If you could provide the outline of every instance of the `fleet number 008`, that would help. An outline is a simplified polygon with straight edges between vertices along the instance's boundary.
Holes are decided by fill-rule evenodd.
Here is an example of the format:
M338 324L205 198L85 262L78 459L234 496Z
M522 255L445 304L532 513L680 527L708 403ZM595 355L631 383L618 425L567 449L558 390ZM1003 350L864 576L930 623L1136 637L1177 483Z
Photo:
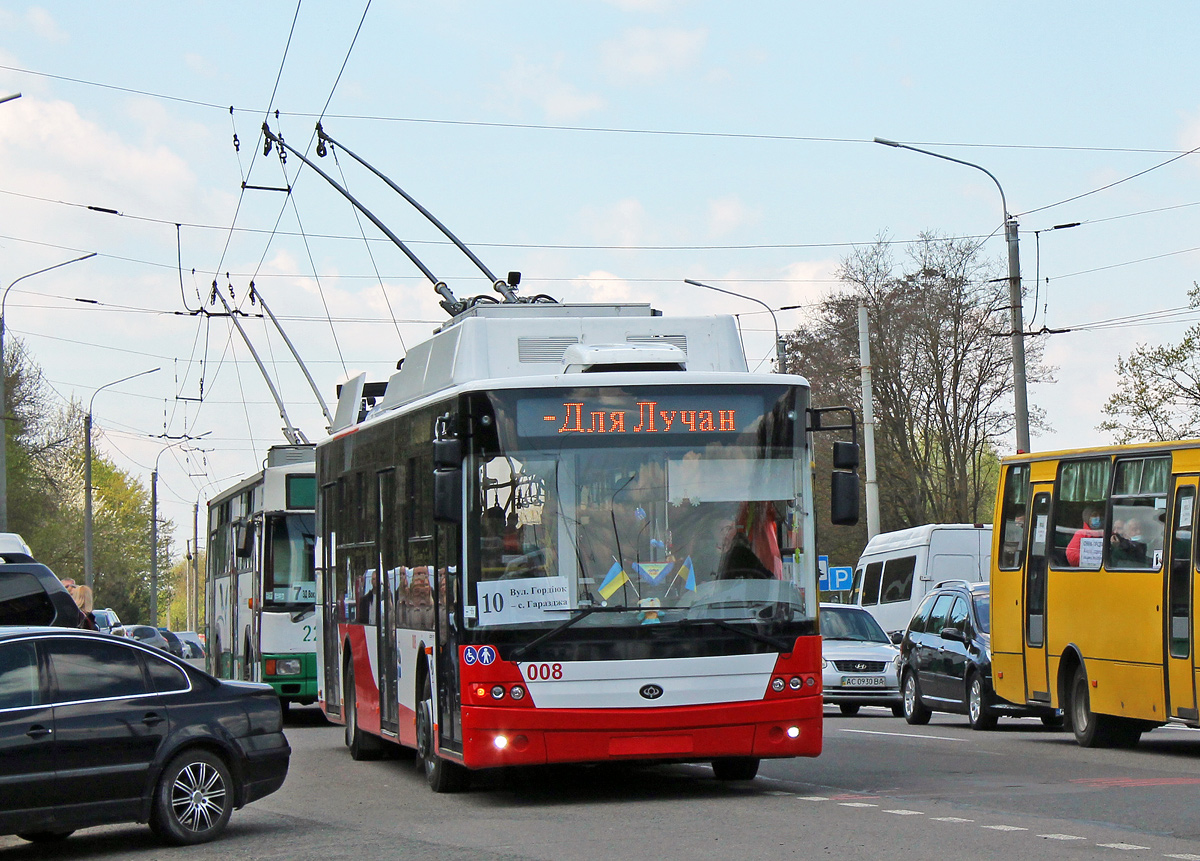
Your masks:
M526 678L531 681L559 680L563 677L562 665L558 663L551 664L547 663L531 663L526 666L525 671Z

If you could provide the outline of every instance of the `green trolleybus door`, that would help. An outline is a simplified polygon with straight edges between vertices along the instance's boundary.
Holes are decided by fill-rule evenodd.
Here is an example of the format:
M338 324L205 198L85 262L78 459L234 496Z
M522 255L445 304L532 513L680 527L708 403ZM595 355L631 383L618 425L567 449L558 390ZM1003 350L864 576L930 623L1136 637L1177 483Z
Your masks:
M1032 529L1025 574L1025 646L1024 651L1027 700L1035 702L1050 702L1046 639L1047 560L1051 543L1050 526L1051 492L1044 491L1036 494L1032 506Z
M1197 708L1193 612L1195 592L1192 559L1197 479L1194 475L1177 478L1170 534L1173 538L1169 543L1169 563L1165 569L1167 573L1165 619L1168 715L1194 722L1200 719Z

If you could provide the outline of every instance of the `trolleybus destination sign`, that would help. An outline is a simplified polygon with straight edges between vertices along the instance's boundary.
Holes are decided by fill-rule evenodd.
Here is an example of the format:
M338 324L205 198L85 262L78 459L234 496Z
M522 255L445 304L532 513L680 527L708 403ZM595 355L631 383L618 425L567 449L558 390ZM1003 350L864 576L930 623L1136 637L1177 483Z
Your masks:
M517 433L523 437L557 437L588 434L629 435L695 434L700 433L731 434L743 433L762 417L763 398L743 395L686 394L657 397L640 393L634 396L583 398L525 398L517 402Z

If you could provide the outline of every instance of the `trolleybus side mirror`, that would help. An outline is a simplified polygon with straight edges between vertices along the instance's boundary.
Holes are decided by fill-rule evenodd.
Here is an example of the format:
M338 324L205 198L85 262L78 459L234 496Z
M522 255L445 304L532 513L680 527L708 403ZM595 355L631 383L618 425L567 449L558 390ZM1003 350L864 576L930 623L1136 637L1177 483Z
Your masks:
M854 525L858 523L859 517L859 476L854 472L837 470L833 472L831 478L831 522L835 525Z
M462 453L461 444L458 439L436 439L433 443L434 463L435 469L460 469L462 464Z
M462 482L463 474L461 469L435 469L434 474L434 485L433 514L436 522L453 524L462 522Z
M856 442L836 441L833 444L833 465L835 470L847 470L852 471L857 470L859 463L859 447Z

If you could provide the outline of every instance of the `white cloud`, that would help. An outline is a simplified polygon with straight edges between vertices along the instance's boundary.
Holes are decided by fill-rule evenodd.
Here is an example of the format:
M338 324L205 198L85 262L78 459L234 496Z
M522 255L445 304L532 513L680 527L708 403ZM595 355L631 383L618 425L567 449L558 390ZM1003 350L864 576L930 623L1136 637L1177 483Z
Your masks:
M707 29L694 30L633 28L625 32L620 39L605 43L601 48L602 65L611 79L622 84L635 84L658 80L669 74L687 70L696 64L707 42Z
M49 12L41 7L31 7L26 14L26 21L38 36L47 41L58 43L64 43L68 41L67 35L57 24Z
M633 285L624 279L610 272L597 270L572 279L571 284L576 294L569 297L569 301L601 303L606 302L628 302L639 298L635 293Z
M728 235L743 226L759 221L758 213L750 209L737 196L728 196L723 198L712 200L708 202L708 233L710 237L719 237Z
M605 100L599 95L585 93L561 77L563 60L560 54L550 65L529 62L518 57L512 67L504 76L497 89L498 95L497 102L510 112L518 113L525 103L532 103L542 111L547 120L554 121L572 120L605 107Z
M626 198L606 209L598 211L591 208L585 208L582 213L584 225L595 237L599 244L629 247L650 244L649 220L641 202L634 198Z

